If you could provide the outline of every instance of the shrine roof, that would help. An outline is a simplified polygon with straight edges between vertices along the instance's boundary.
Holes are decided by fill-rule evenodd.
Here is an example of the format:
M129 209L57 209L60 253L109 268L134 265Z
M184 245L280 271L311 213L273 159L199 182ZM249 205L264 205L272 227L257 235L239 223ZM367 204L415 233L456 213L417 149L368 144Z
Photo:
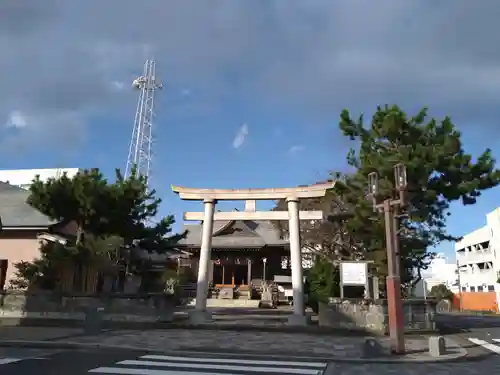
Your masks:
M289 245L288 241L281 239L280 232L271 221L242 221L236 220L234 221L218 221L214 222L212 245L213 248L256 248L268 246L277 246L284 247ZM184 224L183 229L188 231L186 238L180 241L179 245L182 247L191 247L196 248L201 246L202 225L201 222L196 224Z

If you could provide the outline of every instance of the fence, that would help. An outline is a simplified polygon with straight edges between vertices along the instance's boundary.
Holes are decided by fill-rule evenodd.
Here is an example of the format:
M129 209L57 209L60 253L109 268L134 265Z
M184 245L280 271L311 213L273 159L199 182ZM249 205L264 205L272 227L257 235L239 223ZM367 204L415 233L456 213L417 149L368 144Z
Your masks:
M0 317L4 322L10 318L20 320L33 318L38 319L44 318L51 319L83 321L87 312L98 309L103 312L104 320L138 322L164 322L173 320L177 302L175 297L166 293L148 294L94 294L66 295L50 292L3 292L0 296Z
M343 328L363 329L371 332L384 334L388 332L388 315L387 300L345 299L330 299L328 304L320 303L319 308L318 317L320 326ZM405 326L405 331L422 330L435 330L435 325L436 301L427 299L408 299L403 301L404 306Z

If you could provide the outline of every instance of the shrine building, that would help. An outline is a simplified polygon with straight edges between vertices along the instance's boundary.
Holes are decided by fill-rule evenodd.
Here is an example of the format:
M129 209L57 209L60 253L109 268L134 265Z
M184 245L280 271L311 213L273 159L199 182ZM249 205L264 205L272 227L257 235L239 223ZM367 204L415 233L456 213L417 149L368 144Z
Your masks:
M212 244L211 259L209 271L209 281L211 286L217 288L235 288L236 294L234 298L238 298L238 290L247 291L250 285L259 285L262 280L275 280L275 276L291 276L290 259L290 250L289 241L283 239L279 230L271 221L232 220L230 221L215 221L212 233ZM190 265L194 273L197 275L202 235L202 223L195 224L185 224L183 229L188 231L187 237L178 244L179 248L192 254Z

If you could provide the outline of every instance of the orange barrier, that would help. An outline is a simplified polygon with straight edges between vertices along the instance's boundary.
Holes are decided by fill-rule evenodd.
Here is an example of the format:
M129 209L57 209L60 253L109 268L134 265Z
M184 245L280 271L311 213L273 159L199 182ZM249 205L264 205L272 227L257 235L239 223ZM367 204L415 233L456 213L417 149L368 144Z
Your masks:
M497 300L497 296L495 292L463 292L460 294L455 294L453 302L454 307L458 309L461 307L462 310L477 311L490 311L499 312L498 304Z

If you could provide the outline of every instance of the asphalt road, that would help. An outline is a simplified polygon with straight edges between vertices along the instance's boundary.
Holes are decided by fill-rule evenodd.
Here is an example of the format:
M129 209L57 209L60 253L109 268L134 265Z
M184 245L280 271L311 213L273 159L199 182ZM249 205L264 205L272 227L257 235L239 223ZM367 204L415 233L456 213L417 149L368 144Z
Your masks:
M21 349L0 350L4 362L0 366L0 374L17 375L61 375L65 374L78 375L106 374L141 375L222 375L226 374L241 375L289 375L293 374L298 375L358 375L362 373L369 373L373 375L420 375L424 373L444 375L475 375L483 373L500 373L500 356L496 355L477 361L463 361L452 363L409 363L387 364L345 363L340 362L328 364L324 361L312 358L276 357L251 355L245 356L231 354L189 353L173 352L159 356L151 353L143 352L96 350L82 350L52 351Z
M0 374L17 375L56 375L69 374L73 375L108 374L139 375L200 375L231 374L236 375L281 374L316 375L321 373L326 369L327 363L319 359L301 359L286 357L269 357L233 355L185 352L173 352L161 355L146 352L105 350L92 350L38 351L26 349L4 349L0 354Z
M52 350L13 348L0 348L0 375L61 375L69 374L73 375L90 374L88 371L100 366L105 365L112 364L118 361L125 360L138 355L144 355L146 352L140 353L127 351L77 350Z
M443 328L443 333L450 335L455 339L470 352L472 356L481 355L500 355L500 317L492 316L467 316L456 314L440 314L438 317L438 326Z

